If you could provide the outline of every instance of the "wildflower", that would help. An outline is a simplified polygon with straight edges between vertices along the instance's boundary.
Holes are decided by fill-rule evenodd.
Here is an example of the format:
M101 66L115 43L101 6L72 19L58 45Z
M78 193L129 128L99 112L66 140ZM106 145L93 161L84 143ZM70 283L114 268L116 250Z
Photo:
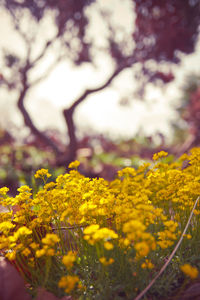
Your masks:
M68 165L68 168L73 169L77 169L80 164L81 163L77 160L76 160L72 162Z
M16 252L14 251L10 251L12 252L9 252L5 255L7 259L8 258L11 262L12 261L16 259Z
M60 238L55 234L48 234L50 233L46 234L46 237L42 239L42 243L46 245L53 246L60 241Z
M46 253L45 249L39 249L41 250L37 250L36 253L36 257L39 258L45 255Z
M32 230L31 230L25 226L20 227L17 231L16 231L14 235L15 239L17 239L21 237L25 237L24 236L32 234Z
M114 259L113 258L109 258L107 261L105 257L102 257L98 260L105 266L112 264L114 261Z
M192 238L191 234L185 234L184 237L188 238L186 239L191 239Z
M37 243L33 242L29 245L33 250L34 250L38 249L39 245Z
M144 263L143 262L141 266L144 270L145 268L152 269L154 268L154 264L152 264L152 262L150 260L146 259Z
M8 231L14 228L16 225L15 225L8 221L6 221L1 223L0 224L0 232L3 232Z
M89 226L84 229L83 233L86 235L91 235L95 233L97 230L98 232L99 226L98 224L93 224Z
M50 249L47 249L45 254L48 256L54 256L55 254L55 250L52 248L48 248Z
M181 161L184 161L189 159L189 156L185 153L179 157L180 162Z
M114 239L118 238L118 235L112 230L105 227L106 228L101 228L94 233L93 235L93 239L96 240L101 240Z
M46 190L54 188L56 185L56 183L54 182L49 182L51 183L47 183L44 187Z
M138 220L132 220L128 222L123 225L123 231L124 233L131 232L135 232L136 230L143 231L146 229L146 226L143 224Z
M89 235L94 233L95 232L99 229L99 225L97 224L93 224L89 226L84 229L84 234Z
M62 263L63 261L63 263L66 267L68 269L72 268L73 264L76 259L76 255L71 251L69 251L67 255L63 256Z
M184 274L192 279L194 279L198 277L199 272L197 268L196 267L192 267L190 264L185 264L180 267L181 270Z
M135 169L130 167L127 167L119 171L118 172L118 177L129 176L133 176L133 178L136 174L136 170Z
M135 248L139 256L143 257L147 256L150 250L150 249L147 243L145 242L140 242L135 244Z
M0 187L0 196L5 196L9 190L10 189L6 187L2 187L1 189Z
M70 293L74 288L76 284L77 282L78 284L79 278L78 276L74 276L69 275L61 277L60 281L59 281L58 285L60 288L64 288L66 293Z
M24 185L17 189L17 191L21 193L27 192L31 192L32 189L28 186L26 185Z
M22 252L23 255L27 257L31 254L31 251L27 248L25 248Z
M104 244L104 248L107 250L112 250L114 248L113 244L109 242L105 242Z
M154 154L153 156L153 160L157 160L163 157L165 157L169 154L168 153L164 151L160 151L160 152Z
M34 177L36 178L40 178L44 179L46 176L47 178L51 177L51 175L48 171L48 169L43 169L43 168L39 170L35 173Z

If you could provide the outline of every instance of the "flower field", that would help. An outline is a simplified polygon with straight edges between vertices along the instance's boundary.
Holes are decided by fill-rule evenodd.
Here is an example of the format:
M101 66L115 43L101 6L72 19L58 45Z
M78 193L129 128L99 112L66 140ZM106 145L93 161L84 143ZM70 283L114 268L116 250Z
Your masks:
M0 213L0 253L9 260L25 280L27 289L33 298L37 296L37 290L41 287L59 298L69 295L74 299L86 300L95 299L103 300L122 299L139 299L140 294L159 272L167 260L168 266L151 287L144 295L143 299L169 299L175 292L178 296L190 282L199 281L200 259L200 203L196 201L200 193L200 148L194 148L189 155L185 154L175 161L164 151L154 154L152 163L145 163L136 169L127 167L119 171L114 180L109 182L102 178L95 178L91 179L82 175L78 171L79 161L74 161L69 165L70 171L63 175L59 175L55 181L51 181L51 175L46 168L36 172L32 187L25 185L18 188L18 195L10 198L7 187L0 188L0 204L8 210ZM169 263L169 257L182 236L181 244ZM182 235L188 221L191 216L186 233Z

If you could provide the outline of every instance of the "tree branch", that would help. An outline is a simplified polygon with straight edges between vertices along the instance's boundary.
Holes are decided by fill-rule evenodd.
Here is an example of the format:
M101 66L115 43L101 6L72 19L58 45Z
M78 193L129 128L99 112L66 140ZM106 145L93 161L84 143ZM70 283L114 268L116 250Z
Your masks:
M44 47L38 56L31 62L32 66L34 66L39 60L43 58L46 53L47 50L54 42L59 36L59 33L58 33L50 40L49 40L46 42Z
M104 89L109 86L116 77L118 75L125 69L132 66L135 62L136 62L134 58L130 57L132 58L127 59L126 62L119 66L103 84L93 89L87 89L71 106L67 109L63 109L63 113L68 130L69 140L69 146L68 157L64 160L69 161L75 160L76 156L77 147L76 128L73 118L73 114L77 106L82 102L90 95L94 93L98 92Z
M118 67L104 83L98 87L97 87L93 89L88 89L73 103L69 109L73 111L74 111L77 106L90 95L94 93L98 92L104 89L109 86L112 82L121 72L127 68L131 67L136 61L132 56L131 58L127 59L126 63L124 63Z
M28 54L27 57L30 53L31 45L31 40L29 40L28 36L22 31L19 25L19 21L18 19L12 10L9 10L9 8L7 8L12 17L12 19L14 26L16 30L24 41L26 45L28 50Z
M28 83L27 74L31 67L30 63L29 62L29 56L26 61L26 63L23 69L21 69L22 80L21 80L23 87L19 95L17 102L18 107L21 112L23 116L25 125L30 128L31 132L35 135L38 136L39 139L47 145L52 148L54 152L58 155L62 154L61 153L58 147L53 143L51 139L46 136L46 135L36 128L36 127L33 123L30 116L27 111L24 105L24 103L25 97L27 93L31 86Z
M45 72L45 73L30 83L31 88L32 87L36 85L47 78L51 72L56 66L65 56L66 55L60 55L49 67Z

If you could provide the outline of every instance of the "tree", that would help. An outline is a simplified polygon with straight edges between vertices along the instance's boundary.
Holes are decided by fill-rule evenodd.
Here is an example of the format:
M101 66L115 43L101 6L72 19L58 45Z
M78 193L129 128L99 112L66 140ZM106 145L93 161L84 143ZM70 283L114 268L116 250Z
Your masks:
M183 90L180 101L180 104L177 110L179 114L181 119L185 122L186 127L182 130L182 134L184 134L184 141L181 147L176 151L180 154L183 154L193 147L199 146L200 142L200 76L194 73L189 73L185 78L185 83L182 88ZM180 126L175 130L180 130Z
M67 125L69 138L68 152L63 153L53 141L42 132L37 129L25 107L26 96L33 86L44 80L49 73L59 61L68 57L77 67L84 63L93 63L93 55L94 43L86 39L87 35L87 25L90 21L89 17L86 12L87 8L95 3L98 10L98 1L92 0L85 1L81 0L56 0L20 0L1 0L0 4L4 7L11 16L16 30L20 35L24 43L26 54L25 58L21 58L12 53L6 54L4 58L5 64L11 75L5 78L3 76L1 81L11 89L19 90L18 101L18 107L23 115L26 126L55 152L59 158L62 157L61 163L66 163L76 158L77 145L76 128L73 118L76 109L88 96L107 88L123 70L129 68L133 69L133 80L138 80L139 86L138 91L144 93L144 88L147 82L162 83L169 83L174 77L171 72L162 73L159 69L159 64L173 65L180 63L179 52L188 54L194 51L198 35L198 27L200 23L200 4L198 0L174 0L170 1L148 0L129 0L132 5L132 13L136 15L133 25L133 32L126 35L124 29L112 23L111 14L106 11L99 11L107 24L108 33L106 49L95 49L108 53L112 59L113 70L106 80L95 88L87 89L75 100L71 106L62 111ZM56 32L48 37L39 52L35 57L33 54L36 37L35 33L47 16L50 16ZM57 57L45 72L34 80L31 80L29 74L44 59L48 52L56 43L59 49ZM34 24L35 32L25 27L22 21L28 18ZM153 60L156 64L156 68L152 69L150 64ZM135 71L135 66L139 66L139 70Z

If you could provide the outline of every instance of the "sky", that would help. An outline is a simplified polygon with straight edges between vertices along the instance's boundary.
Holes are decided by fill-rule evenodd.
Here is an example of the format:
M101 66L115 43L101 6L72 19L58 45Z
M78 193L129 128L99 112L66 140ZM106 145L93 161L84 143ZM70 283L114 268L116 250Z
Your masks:
M180 95L179 89L184 81L184 75L191 70L198 72L198 64L196 63L200 58L200 45L198 44L196 53L185 58L180 67L173 70L178 79L161 90L150 85L148 88L148 95L145 102L140 101L133 96L134 86L130 69L126 70L119 75L110 87L103 91L88 97L84 103L79 106L75 114L75 119L78 129L85 132L98 132L116 138L130 138L134 136L139 128L147 136L160 131L170 139L172 132L169 125L171 121L176 122L177 116L174 108ZM59 129L62 133L66 130L63 116L62 115L62 109L67 107L87 88L98 86L103 83L112 71L112 64L108 57L99 55L95 63L95 67L84 65L78 68L74 68L67 60L58 65L46 80L34 88L28 96L26 101L26 105L35 123L40 129L53 128ZM133 20L130 16L130 1L124 0L125 6L122 2L114 0L100 0L103 9L107 3L108 10L115 7L113 21L126 26L127 30L133 30L131 26ZM18 38L14 33L6 13L0 12L0 47L16 47L18 51L23 51L23 47ZM15 94L9 95L9 100L5 91L0 90L0 108L4 110L5 114L1 117L1 122L5 123L11 120L20 127L23 122L14 105ZM92 18L91 24L89 28L89 34L93 34L95 29L96 43L101 46L104 46L106 33L101 17L93 11L88 12ZM132 95L129 106L119 106L120 99ZM42 72L46 63L47 65L54 55L53 51L36 72ZM47 30L44 24L43 31ZM49 26L48 21L46 26Z

